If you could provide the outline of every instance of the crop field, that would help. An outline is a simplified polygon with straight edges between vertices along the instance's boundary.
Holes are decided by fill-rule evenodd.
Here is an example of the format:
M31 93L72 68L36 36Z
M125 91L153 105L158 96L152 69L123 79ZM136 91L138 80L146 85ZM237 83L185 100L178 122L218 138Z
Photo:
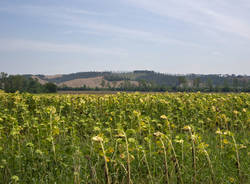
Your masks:
M194 184L207 183L222 184L239 183L246 184L250 182L250 94L243 93L239 94L166 93L158 94L123 93L104 95L50 95L10 94L0 93L0 183L6 184L13 183L28 184L37 183L78 184L83 183L104 184L139 184L143 183L156 184L160 183L179 184Z

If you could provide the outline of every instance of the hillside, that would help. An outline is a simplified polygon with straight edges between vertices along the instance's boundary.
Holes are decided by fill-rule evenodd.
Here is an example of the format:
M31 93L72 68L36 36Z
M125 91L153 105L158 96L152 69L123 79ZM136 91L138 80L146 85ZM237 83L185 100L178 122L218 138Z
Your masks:
M141 70L137 70L130 72L82 72L69 74L51 75L36 75L30 76L34 79L36 79L42 84L49 82L55 83L59 88L93 88L91 89L98 88L102 89L110 88L108 89L132 88L134 89L139 87L142 88L193 88L237 88L235 89L249 88L250 84L250 76L242 75L222 75L218 74L202 75L195 74L181 75L174 75L170 74L158 73L153 71Z

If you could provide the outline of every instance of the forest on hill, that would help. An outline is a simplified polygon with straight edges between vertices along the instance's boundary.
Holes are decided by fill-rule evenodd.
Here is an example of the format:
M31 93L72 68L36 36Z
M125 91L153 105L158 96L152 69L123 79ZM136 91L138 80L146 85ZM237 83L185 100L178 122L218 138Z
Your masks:
M203 74L188 74L184 75L174 74L167 74L144 70L136 70L131 72L97 72L93 71L87 72L80 72L76 73L50 76L42 75L9 75L2 72L0 76L0 88L8 92L14 92L17 90L22 92L25 91L33 93L52 92L57 90L68 91L98 90L121 91L148 91L165 92L163 91L176 92L180 91L193 92L197 91L206 92L250 92L250 76L246 75L231 75L211 74L207 75ZM49 86L52 89L48 89Z

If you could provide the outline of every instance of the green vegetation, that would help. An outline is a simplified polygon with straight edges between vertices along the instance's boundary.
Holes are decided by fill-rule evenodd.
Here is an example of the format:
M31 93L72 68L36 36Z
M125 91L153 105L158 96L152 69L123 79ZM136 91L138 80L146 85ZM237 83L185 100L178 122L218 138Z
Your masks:
M183 75L175 75L159 73L153 71L141 70L137 70L132 72L82 72L70 74L60 75L49 77L42 75L38 75L34 76L30 75L21 75L9 76L5 73L1 73L0 78L0 88L6 87L5 91L10 92L14 92L18 90L22 92L39 93L43 93L48 92L53 93L57 84L59 91L98 91L102 90L107 91L131 91L154 92L199 92L250 92L250 76L242 75L199 75L195 74ZM78 87L67 86L63 83L77 79L89 79L90 82L96 83L96 85L91 87L84 84L78 86ZM93 80L97 77L101 78L101 82L97 83ZM45 86L38 84L38 82L45 83L50 83L50 85L45 85ZM36 82L32 77L39 79ZM10 78L7 82L5 78ZM54 83L53 91L51 87ZM4 82L9 84L3 85Z
M53 83L49 82L43 85L41 84L36 80L31 78L32 77L27 77L19 75L11 75L9 76L5 73L1 73L0 78L0 89L3 89L5 92L10 93L14 93L17 91L21 92L38 93L56 93L57 91L57 85L56 85Z
M115 95L96 96L92 95L51 95L11 94L1 93L0 98L0 173L1 183L18 183L22 184L31 183L109 183L125 183L129 184L136 183L177 183L181 184L188 183L250 183L250 149L250 95L245 93L235 94L212 94L190 93L161 94L119 93Z
M51 82L44 84L43 88L44 86L44 92L49 93L56 93L57 91L57 86L53 83L49 83Z
M234 75L198 75L194 74L184 75L175 75L159 73L153 71L141 70L136 70L138 71L117 73L109 72L84 72L72 74L64 75L60 77L47 80L51 82L64 82L70 80L79 78L83 78L98 77L103 76L106 81L115 82L119 81L123 81L123 83L115 87L106 88L104 82L101 83L102 88L90 88L86 86L81 88L62 87L58 90L101 90L124 91L152 91L163 92L167 91L172 92L195 92L199 91L204 92L250 92L250 76ZM135 85L130 82L137 81L140 85ZM41 79L45 79L44 75Z

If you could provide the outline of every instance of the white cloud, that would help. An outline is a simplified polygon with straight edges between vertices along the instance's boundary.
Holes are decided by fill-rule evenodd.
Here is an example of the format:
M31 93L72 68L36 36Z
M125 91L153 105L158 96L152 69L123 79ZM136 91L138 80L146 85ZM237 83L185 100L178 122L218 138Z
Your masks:
M106 14L103 13L92 11L82 9L66 7L58 6L46 6L28 5L21 5L15 6L11 5L13 6L0 7L0 11L3 12L13 13L22 14L20 13L27 14L33 14L41 16L54 16L58 14L58 17L63 17L63 14L90 15L94 16L97 15L97 16L102 15L102 16Z
M201 46L193 42L181 41L183 40L176 39L167 35L163 35L160 33L145 31L131 28L127 28L114 25L106 24L102 23L98 23L94 21L90 21L83 19L75 17L75 18L68 20L63 20L59 23L64 24L69 26L73 26L79 29L84 33L89 33L93 32L96 36L99 32L99 35L107 36L108 35L112 36L112 37L129 39L139 41L144 41L154 43L164 44L168 43L173 44L187 46L195 47L199 47ZM85 30L87 29L88 31Z
M243 7L244 2L239 3L238 1L231 2L233 1L217 0L213 1L191 0L145 0L124 0L124 2L129 3L133 5L143 9L154 14L175 19L181 21L203 28L215 29L216 30L228 33L232 33L239 36L250 39L250 23L247 18L250 18L249 14L247 11L244 13L248 13L248 17L242 18L242 13L234 7L237 7L238 3ZM249 3L245 5L249 5Z
M109 36L120 39L120 38L146 42L164 44L169 43L178 45L196 47L201 47L198 44L180 40L169 36L165 34L165 35L158 32L153 32L135 29L136 28L127 28L111 24L101 23L97 20L92 19L88 16L87 18L83 15L103 16L106 14L84 10L70 8L60 7L48 7L42 6L24 5L22 6L14 7L10 7L0 8L0 11L5 11L11 13L23 14L41 17L44 17L44 20L53 24L65 25L69 27L74 27L74 31L70 30L71 31L63 31L64 34L80 33L84 33L105 36Z
M0 51L4 51L4 52L8 51L12 52L15 51L28 51L49 52L70 53L84 53L97 54L114 55L123 56L128 54L123 50L115 48L97 48L88 46L84 46L79 44L62 44L47 42L34 40L14 39L0 39Z

